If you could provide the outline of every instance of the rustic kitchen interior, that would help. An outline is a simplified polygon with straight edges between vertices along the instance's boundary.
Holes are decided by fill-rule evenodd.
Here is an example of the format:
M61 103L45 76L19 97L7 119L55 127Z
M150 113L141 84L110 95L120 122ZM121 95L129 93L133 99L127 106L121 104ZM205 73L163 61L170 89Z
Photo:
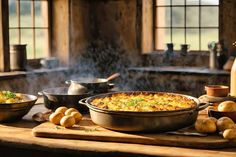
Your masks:
M0 142L2 154L10 156L89 156L213 156L236 156L236 60L236 0L230 0L0 0L0 7Z

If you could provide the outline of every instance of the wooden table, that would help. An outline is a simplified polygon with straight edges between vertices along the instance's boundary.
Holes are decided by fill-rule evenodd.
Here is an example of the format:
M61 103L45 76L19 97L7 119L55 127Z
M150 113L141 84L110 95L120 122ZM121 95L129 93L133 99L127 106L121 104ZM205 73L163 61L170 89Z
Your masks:
M46 138L42 138L34 137L31 132L32 128L39 125L31 119L32 115L40 111L46 110L43 105L35 105L29 113L20 122L12 123L0 124L0 151L1 155L16 156L32 156L36 157L49 156L63 156L67 155L74 156L107 156L111 157L116 156L128 156L132 157L143 156L183 156L200 157L206 156L221 157L225 156L236 157L236 148L211 150L193 149L176 147L158 146L135 144L120 143L79 140L58 139Z

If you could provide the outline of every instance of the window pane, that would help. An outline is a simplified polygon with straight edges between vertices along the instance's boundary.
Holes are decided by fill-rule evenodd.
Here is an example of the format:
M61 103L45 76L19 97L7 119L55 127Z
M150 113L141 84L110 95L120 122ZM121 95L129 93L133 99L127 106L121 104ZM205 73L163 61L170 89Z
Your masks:
M18 41L19 34L18 36L18 30L16 29L10 29L9 32L9 39L10 45L14 44L18 44L19 39Z
M20 11L21 17L20 15L21 21L21 27L32 27L32 23L31 10L31 1L20 1Z
M48 25L48 2L46 1L35 1L35 26L38 27L47 27Z
M201 50L208 50L208 46L207 46L209 42L215 41L216 43L219 39L218 33L218 29L201 29Z
M199 0L187 0L186 3L188 5L199 5Z
M201 0L201 4L204 5L219 5L219 0Z
M184 29L173 29L172 31L173 35L173 39L174 49L176 50L180 50L180 45L185 43L184 38Z
M189 27L199 27L199 7L186 7L186 26Z
M186 41L188 45L189 43L189 50L199 50L199 29L186 29Z
M184 27L184 7L173 7L172 10L172 26L175 27Z
M170 0L156 0L156 5L170 5Z
M156 26L159 27L170 27L170 7L157 7L156 12L156 16L157 14L156 19Z
M219 13L218 11L218 7L202 7L201 20L201 26L204 27L208 26L211 27L209 26L214 27L218 27L219 23L218 17Z
M172 5L184 5L184 1L186 0L172 0Z
M47 38L48 30L46 29L37 29L36 32L36 37L35 35L36 43L36 58L42 58L46 56L47 53L48 55L48 43Z
M27 44L27 59L31 59L34 58L33 49L33 30L31 29L22 29L21 32L21 44Z
M9 0L9 27L17 27L18 25L17 20L16 5L16 0Z
M170 29L156 29L155 33L156 33L155 49L161 50L165 49L165 47L166 43L170 43L171 42L170 37Z

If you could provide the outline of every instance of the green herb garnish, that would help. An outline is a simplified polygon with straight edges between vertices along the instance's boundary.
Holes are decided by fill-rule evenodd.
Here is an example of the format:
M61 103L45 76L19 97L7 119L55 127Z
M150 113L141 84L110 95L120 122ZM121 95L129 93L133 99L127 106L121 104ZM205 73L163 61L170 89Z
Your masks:
M15 98L16 96L16 94L12 92L9 91L5 91L4 94L7 98Z
M138 104L140 102L144 101L144 99L142 98L133 98L126 103L128 106L134 106Z
M97 128L94 128L90 129L86 129L83 131L87 132L91 132L98 131L98 129Z
M54 127L57 129L62 129L58 126Z

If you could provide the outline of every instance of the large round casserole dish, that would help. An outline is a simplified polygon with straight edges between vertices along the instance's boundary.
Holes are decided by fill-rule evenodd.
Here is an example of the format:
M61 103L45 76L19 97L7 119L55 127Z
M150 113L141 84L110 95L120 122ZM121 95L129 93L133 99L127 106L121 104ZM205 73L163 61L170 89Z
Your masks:
M205 108L208 104L200 106L200 103L198 99L194 97L186 95L172 93L140 91L128 91L126 92L116 92L96 95L85 99L81 99L80 103L85 104L89 109L92 121L98 125L108 129L120 131L131 131L154 132L152 131L158 132L171 131L186 127L194 124L196 120L198 115L198 111ZM104 98L108 98L115 94L119 94L134 95L141 93L152 94L168 94L173 96L177 96L192 100L193 103L190 108L181 109L168 111L155 111L151 112L147 111L119 111L100 108L96 106L92 105L92 103L95 99Z

